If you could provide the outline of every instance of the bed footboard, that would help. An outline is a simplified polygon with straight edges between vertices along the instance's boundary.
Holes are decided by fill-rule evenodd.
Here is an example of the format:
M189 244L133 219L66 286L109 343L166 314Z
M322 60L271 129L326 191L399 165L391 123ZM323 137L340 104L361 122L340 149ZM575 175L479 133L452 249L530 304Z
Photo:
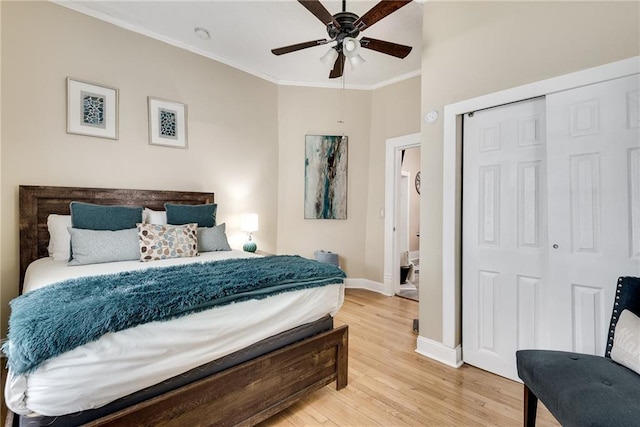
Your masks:
M158 426L213 425L219 426L254 425L264 420L295 403L308 394L336 380L338 390L347 386L348 354L348 326L344 325L275 351L176 390L94 421L87 426Z
M180 388L93 421L85 426L201 426L252 426L294 404L307 395L335 381L338 390L348 386L348 326L344 325L274 351ZM18 420L9 410L5 427L18 427Z

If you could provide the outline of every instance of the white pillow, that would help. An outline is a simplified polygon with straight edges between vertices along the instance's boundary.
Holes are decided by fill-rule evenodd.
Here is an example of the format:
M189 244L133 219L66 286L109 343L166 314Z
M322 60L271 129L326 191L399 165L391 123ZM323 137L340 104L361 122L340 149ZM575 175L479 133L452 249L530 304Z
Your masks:
M155 211L146 207L143 212L143 223L147 224L151 224L166 225L167 223L167 216L166 211Z
M640 318L630 311L625 309L621 313L616 325L612 350L610 355L611 359L640 374Z
M47 219L47 224L49 235L49 244L48 248L49 256L52 257L56 261L68 261L70 257L70 235L67 228L71 226L71 215L66 215L50 214Z

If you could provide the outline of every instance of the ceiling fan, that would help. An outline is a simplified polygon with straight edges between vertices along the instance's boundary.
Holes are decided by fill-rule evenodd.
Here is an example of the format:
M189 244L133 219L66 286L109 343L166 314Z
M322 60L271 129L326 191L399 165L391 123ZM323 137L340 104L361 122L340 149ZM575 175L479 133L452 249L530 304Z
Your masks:
M334 65L328 78L337 78L343 76L345 56L353 66L365 61L359 54L360 47L376 51L403 59L411 52L412 47L386 41L363 37L359 40L355 39L361 32L392 13L411 2L413 0L384 0L379 2L361 17L353 13L346 11L346 0L342 1L342 12L331 15L325 7L317 0L297 0L325 25L330 39L320 39L272 49L273 54L280 55L333 42L338 42L320 60L331 67L331 61Z

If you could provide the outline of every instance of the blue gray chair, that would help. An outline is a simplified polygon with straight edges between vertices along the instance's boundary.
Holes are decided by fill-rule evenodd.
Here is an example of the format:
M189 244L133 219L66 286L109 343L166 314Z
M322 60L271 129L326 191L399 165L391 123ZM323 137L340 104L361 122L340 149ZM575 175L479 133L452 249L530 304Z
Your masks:
M622 277L618 279L605 356L598 356L567 352L544 350L521 350L516 353L518 374L524 383L524 427L535 427L538 398L564 427L583 426L640 426L640 375L633 371L611 360L610 355L619 314L626 308L640 317L640 278L632 277Z

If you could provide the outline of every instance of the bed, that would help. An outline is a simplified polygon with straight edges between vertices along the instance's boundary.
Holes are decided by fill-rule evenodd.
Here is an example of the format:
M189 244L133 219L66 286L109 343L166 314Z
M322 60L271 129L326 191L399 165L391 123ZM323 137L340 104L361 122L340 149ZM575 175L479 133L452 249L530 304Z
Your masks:
M254 425L298 401L306 395L335 381L339 390L347 385L348 326L333 327L333 315L341 306L342 284L333 284L281 293L272 297L240 301L166 322L144 350L155 348L163 350L181 347L192 350L191 342L184 347L180 340L164 339L181 330L180 320L202 324L243 323L231 317L235 308L244 313L239 319L248 322L244 332L234 333L232 340L227 336L220 350L213 342L218 336L201 329L192 335L202 344L193 353L155 354L148 365L156 364L167 369L156 377L131 379L148 364L142 359L131 357L137 365L110 365L112 360L92 369L104 375L93 382L94 392L83 393L94 395L86 408L57 414L45 405L56 394L42 397L42 411L19 407L20 416L9 410L6 426L37 425L176 425ZM214 193L64 187L19 186L20 233L20 293L25 282L34 289L43 277L56 277L46 264L54 264L63 276L68 269L85 269L89 276L117 264L136 263L131 261L66 268L50 260L47 220L51 214L68 215L70 201L103 205L141 206L160 212L166 202L184 205L214 204ZM30 385L42 384L61 396L79 387L72 379L70 383L48 373L41 378L34 374L28 377ZM70 366L80 364L73 350L47 362L47 366ZM90 350L103 355L112 343L101 338L80 348L97 346ZM21 397L6 390L7 402L16 408ZM244 263L249 254L231 251L228 256ZM309 317L302 301L317 307L317 312ZM24 395L37 396L36 390L20 389ZM111 382L115 388L121 387L128 392L117 399L122 390L111 391ZM12 388L25 378L15 374ZM211 252L209 259L215 260L225 255ZM93 378L85 373L66 377ZM288 261L274 256L271 261ZM264 264L268 261L263 258L254 262ZM259 304L271 308L260 311ZM146 324L131 329L137 331ZM122 352L134 351L126 347ZM229 264L237 260L224 261Z

